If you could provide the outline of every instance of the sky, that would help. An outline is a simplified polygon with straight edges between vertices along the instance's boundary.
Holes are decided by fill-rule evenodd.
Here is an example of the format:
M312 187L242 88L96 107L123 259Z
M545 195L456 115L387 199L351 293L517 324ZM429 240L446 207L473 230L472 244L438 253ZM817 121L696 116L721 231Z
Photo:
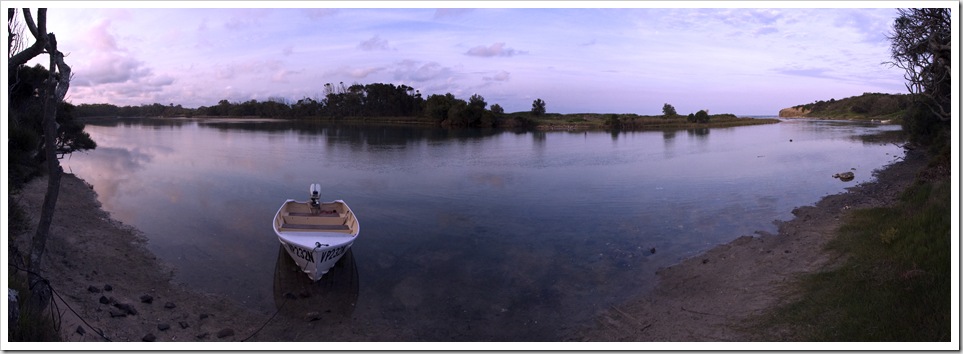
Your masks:
M276 3L267 2L151 3L121 2L48 4L48 31L57 34L59 45L74 73L67 99L73 103L108 103L120 106L159 103L194 107L214 105L224 99L233 102L282 98L292 103L304 97L322 99L324 83L408 85L427 95L451 93L466 100L475 93L511 112L529 110L536 97L545 101L548 112L660 114L664 103L672 104L682 115L700 110L743 115L776 115L781 108L817 101L857 96L865 92L905 93L902 71L882 63L890 60L888 35L899 3L771 2L728 3L724 2L557 2L458 2ZM10 1L4 7L33 4ZM327 8L255 8L268 6ZM245 6L254 8L209 8L219 6Z

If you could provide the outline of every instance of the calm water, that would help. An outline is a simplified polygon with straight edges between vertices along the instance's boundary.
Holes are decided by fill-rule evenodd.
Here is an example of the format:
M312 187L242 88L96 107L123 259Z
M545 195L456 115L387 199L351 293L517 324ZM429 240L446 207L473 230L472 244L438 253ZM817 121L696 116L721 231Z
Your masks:
M127 121L86 127L99 148L65 160L65 168L91 183L111 216L145 232L150 250L177 268L175 279L199 290L225 295L268 316L288 302L274 326L297 326L275 340L330 340L330 333L343 332L374 340L556 340L604 309L654 286L655 270L757 230L775 232L774 220L788 220L794 207L813 204L823 196L871 179L871 172L903 154L897 146L863 143L857 136L899 127L818 121L789 121L773 125L666 132L507 132L398 127L365 127L220 120ZM287 198L306 199L310 183L322 183L324 199L344 199L358 215L363 229L350 255L320 284L305 284L306 277L291 269L269 224L278 207ZM301 327L303 312L322 310L327 319ZM842 183L831 175L855 169L855 181Z

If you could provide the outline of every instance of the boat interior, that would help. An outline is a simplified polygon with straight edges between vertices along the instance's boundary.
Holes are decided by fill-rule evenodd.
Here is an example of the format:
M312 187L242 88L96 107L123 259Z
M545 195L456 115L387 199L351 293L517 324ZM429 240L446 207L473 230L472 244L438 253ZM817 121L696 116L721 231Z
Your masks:
M331 202L321 203L320 208L315 209L307 202L288 201L284 205L275 220L276 228L282 232L295 232L299 231L314 232L330 232L350 234L356 234L358 224L356 218L342 202Z

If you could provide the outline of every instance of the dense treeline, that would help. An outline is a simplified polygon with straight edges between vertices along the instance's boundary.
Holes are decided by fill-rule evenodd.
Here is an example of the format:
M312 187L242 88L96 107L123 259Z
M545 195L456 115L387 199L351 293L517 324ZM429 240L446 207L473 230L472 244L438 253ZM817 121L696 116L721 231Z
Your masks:
M379 117L413 117L424 122L449 127L511 127L530 126L534 122L526 115L506 116L503 109L495 103L487 110L488 104L482 96L475 94L466 101L448 93L444 95L429 95L426 100L418 90L408 86L378 83L364 85L358 84L347 86L343 83L335 84L324 84L323 98L303 98L291 104L286 98L273 97L264 101L252 100L241 102L219 101L217 105L199 107L195 109L187 108L172 103L167 105L156 103L148 105L119 107L111 104L82 104L77 107L77 115L83 117L245 117L334 120ZM533 113L544 113L545 103L539 99L533 103Z
M49 75L48 70L40 65L31 67L23 65L8 73L9 98L8 115L9 136L8 140L9 174L11 181L15 186L40 171L40 167L46 160L45 154L39 152L45 150L42 125L45 82ZM84 125L76 120L77 110L71 103L61 102L58 107L56 116L57 130L54 148L59 156L76 151L94 149L97 145L84 130Z

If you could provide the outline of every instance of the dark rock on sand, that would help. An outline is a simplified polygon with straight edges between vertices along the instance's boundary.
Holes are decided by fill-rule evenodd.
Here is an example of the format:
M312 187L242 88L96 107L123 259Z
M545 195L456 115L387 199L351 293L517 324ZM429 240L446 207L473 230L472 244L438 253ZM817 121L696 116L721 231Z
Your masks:
M141 302L149 304L151 304L153 300L153 298L151 295L147 295L145 294L140 297Z
M156 338L152 333L149 333L143 337L142 340L146 342L153 342L157 339Z
M157 325L158 330L163 331L170 329L170 325L166 323L161 323Z
M226 328L221 330L217 333L217 337L219 338L222 338L235 335L234 334L234 330L230 328Z

